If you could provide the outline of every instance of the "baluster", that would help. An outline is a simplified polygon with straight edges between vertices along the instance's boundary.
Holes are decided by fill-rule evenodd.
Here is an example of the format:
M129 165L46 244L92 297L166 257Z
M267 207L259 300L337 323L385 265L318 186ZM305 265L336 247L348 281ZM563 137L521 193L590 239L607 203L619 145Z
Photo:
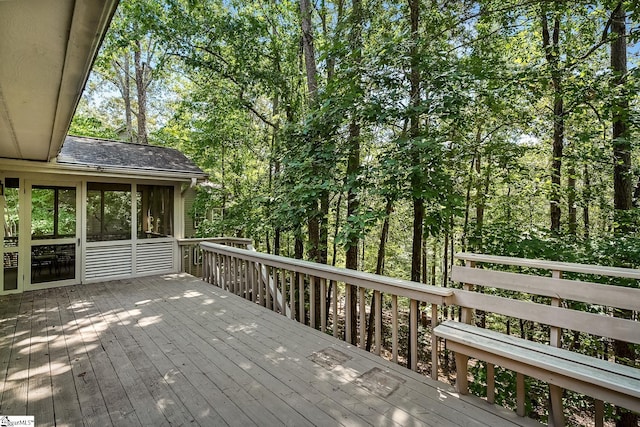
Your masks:
M272 295L272 285L275 285L273 278L275 275L275 267L267 266L266 285L265 298L266 296L266 308L273 310Z
M298 280L299 302L299 323L306 324L305 300L304 279L304 273L298 273Z
M214 285L219 286L220 286L219 282L218 281L218 254L214 252L206 252L207 256L211 257L209 259L208 257L209 263L209 270L210 270L209 274Z
M290 271L290 279L289 292L290 300L289 304L290 308L289 312L289 316L291 320L295 320L296 315L295 300L295 273L294 271Z
M431 360L432 365L431 374L431 378L438 381L438 342L438 338L433 332L438 323L438 309L437 304L432 304L431 307Z
M184 255L184 250L188 251L187 252L187 266L183 266L183 267L182 271L189 274L192 274L191 269L192 260L191 247L187 245L183 247L182 257L182 261L183 263L185 259Z
M338 336L338 298L339 300L338 281L332 281L333 291L333 298L332 302L333 310L333 336L337 338Z
M242 290L243 298L248 299L249 291L249 284L250 278L249 280L248 273L249 261L244 259L242 261L242 266L243 288Z
M237 295L241 295L242 283L242 273L241 269L242 265L242 260L236 257L234 257L235 279L235 292L233 292Z
M565 423L563 411L563 406L562 397L563 391L561 387L549 383L549 392L550 400L549 417L553 422L554 427L563 427ZM550 345L554 347L561 347L562 329L558 327L552 326L550 328ZM551 298L551 306L559 307L561 304L561 298ZM552 278L562 279L562 271L556 270L552 270Z
M264 282L264 276L266 275L267 267L267 266L263 264L259 264L258 273L258 297L259 303L262 307L266 306L266 302L264 294L265 289Z
M487 403L495 403L495 364L487 363L487 393Z
M211 283L209 276L206 274L207 270L206 268L206 264L205 260L208 255L208 253L204 253L206 254L203 254L203 259L202 266L201 279L206 282Z
M261 269L261 264L259 263L254 262L253 264L252 273L252 299L254 303L259 303L259 273Z
M594 400L595 410L595 427L603 427L604 425L604 403L602 400L596 399Z
M366 298L365 293L366 289L363 287L358 287L358 293L359 327L358 329L359 333L359 341L356 337L356 342L359 342L359 348L366 348L366 329L367 325L366 312Z
M230 286L230 280L231 276L230 271L230 258L228 255L224 255L224 266L223 264L224 272L224 286L223 288L228 291Z
M287 315L287 287L286 274L286 270L282 269L281 268L280 274L281 272L281 279L280 277L281 283L282 292L281 307L281 314L286 317Z
M313 276L309 276L310 289L309 293L310 297L310 326L315 329L317 327L316 322L316 296L315 292L316 288L316 278Z
M382 344L382 307L381 302L382 300L380 291L375 290L373 296L374 302L375 303L371 305L375 307L374 313L375 333L375 354L380 356L381 352Z
M411 367L410 367L413 371L417 371L418 353L417 351L418 347L418 301L411 298L410 303L410 340L411 362Z
M518 372L516 374L516 414L521 417L525 417L525 386L524 375Z
M216 269L215 273L216 277L216 284L218 287L222 287L222 259L221 255L216 253L215 255L214 253L215 259L215 263L216 263L215 267Z
M398 363L398 303L398 299L397 295L392 295L392 360L394 363Z
M320 282L320 318L321 322L320 331L325 332L327 328L326 322L327 318L326 313L326 298L327 296L326 279L321 277Z

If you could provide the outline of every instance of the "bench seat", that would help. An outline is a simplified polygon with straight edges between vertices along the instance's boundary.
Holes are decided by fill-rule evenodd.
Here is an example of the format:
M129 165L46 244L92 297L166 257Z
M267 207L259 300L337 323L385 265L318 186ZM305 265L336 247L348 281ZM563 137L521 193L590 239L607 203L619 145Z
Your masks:
M567 350L526 340L520 338L454 321L446 321L437 326L434 330L435 335L446 340L446 347L456 353L456 362L465 366L457 366L458 378L464 378L465 389L458 392L466 393L467 357L473 357L538 379L557 386L578 392L635 411L640 411L640 369L622 365L580 354ZM457 358L461 354L465 358Z

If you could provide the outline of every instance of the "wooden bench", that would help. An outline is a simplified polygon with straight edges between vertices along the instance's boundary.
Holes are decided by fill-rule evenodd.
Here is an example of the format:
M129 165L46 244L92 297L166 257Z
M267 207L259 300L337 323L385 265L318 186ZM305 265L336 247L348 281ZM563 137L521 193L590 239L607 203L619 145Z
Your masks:
M569 309L563 302L568 300L627 310L640 311L640 289L600 284L561 278L563 271L640 279L640 271L573 264L459 253L458 258L466 261L467 266L453 266L452 280L463 283L463 290L456 290L451 302L462 307L462 322L446 321L434 328L435 335L446 340L447 348L455 352L457 372L457 390L462 394L468 393L468 358L473 357L487 362L487 401L494 402L494 364L517 372L517 414L524 416L524 374L548 383L550 387L550 420L556 427L565 423L562 405L562 389L566 388L596 398L596 426L603 423L604 401L635 411L640 413L640 369L580 354L561 347L562 328L631 343L640 343L640 322L599 314ZM481 310L548 325L550 329L549 344L534 342L475 326L473 310ZM474 286L495 288L549 297L550 305L474 292ZM477 262L526 266L551 270L552 277L541 276L475 268Z

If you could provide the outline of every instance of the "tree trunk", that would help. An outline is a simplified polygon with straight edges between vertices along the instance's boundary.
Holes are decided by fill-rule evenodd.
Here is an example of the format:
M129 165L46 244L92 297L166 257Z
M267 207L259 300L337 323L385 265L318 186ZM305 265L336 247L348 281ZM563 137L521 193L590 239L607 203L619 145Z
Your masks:
M309 0L300 0L300 7L302 38L302 43L307 81L308 98L309 104L313 109L317 102L317 93L318 89L317 76L317 69L315 55L313 30L311 18L312 8ZM308 239L308 256L311 261L320 262L320 253L319 249L320 243L320 201L317 199L312 201L307 211ZM320 324L320 292L319 279L315 279L315 318L316 324ZM312 147L312 157L316 155L320 149L319 141L315 139L311 141Z
M575 237L577 233L577 218L576 195L576 168L571 159L567 172L567 194L568 216L568 231L570 235Z
M127 142L133 142L134 138L133 137L132 111L131 100L131 95L130 90L131 86L129 70L130 66L129 59L129 51L125 49L124 56L124 62L123 91L123 98L125 106L125 126L126 138Z
M473 249L475 251L482 252L482 236L484 223L485 201L485 194L481 172L482 172L482 156L479 151L476 156L476 160L475 164L477 180L476 185L476 218L475 235Z
M465 213L463 227L462 243L461 247L462 252L466 252L468 244L469 221L471 205L471 189L473 185L474 179L474 170L477 153L474 153L470 164L469 175L467 184L466 188L465 207Z
M382 227L381 232L377 256L376 270L376 274L382 275L384 271L384 263L386 247L389 231L389 224L390 216L393 211L393 199L388 196L385 209L385 215ZM366 350L370 352L373 338L374 318L375 311L378 310L378 315L381 315L382 311L381 307L375 307L375 298L371 298L371 302L370 309L367 332Z
M309 0L300 0L300 5L301 23L303 52L304 56L307 81L307 87L310 104L314 104L317 99L317 91L318 87L317 80L317 70L315 57L314 40L311 18L312 9Z
M611 66L614 76L614 90L613 127L612 134L614 165L614 205L617 227L616 234L623 235L630 230L630 226L627 211L632 209L631 147L629 139L628 124L629 106L628 95L625 89L627 69L626 20L625 4L621 1L612 13L611 26L612 35L617 36L611 43ZM616 361L628 365L633 365L636 361L636 354L633 346L623 341L614 340L613 344ZM638 416L623 408L616 406L616 427L629 427L638 425ZM615 310L615 316L631 320L633 312L629 310Z
M141 144L148 144L147 129L147 83L145 77L147 64L141 61L141 48L142 50L140 39L135 42L134 55L135 79L136 85L138 106L137 121L137 130L138 128L137 142Z
M552 185L550 197L550 229L554 232L560 232L561 218L560 196L561 192L561 170L563 153L564 135L564 102L562 90L562 76L559 65L560 57L559 46L560 24L560 18L556 15L554 19L553 33L550 35L546 11L543 10L542 17L542 25L543 47L545 51L546 60L551 69L551 79L553 87L553 137L552 160L551 177Z
M358 177L360 170L360 138L361 128L356 111L352 111L348 140L347 179L348 184L347 203L347 221L358 215L359 205L359 195L360 187ZM362 39L362 5L360 0L353 0L351 16L352 25L349 40L351 53L354 62L352 66L357 72L351 76L358 91L360 84L360 72ZM348 238L347 245L345 266L349 269L358 270L358 238L359 230L354 230ZM357 319L358 293L356 287L349 285L348 290L351 296L351 344L357 344Z
M583 217L584 233L584 237L587 241L590 237L590 211L589 213L591 198L590 177L589 170L589 166L585 163L583 170L583 179L584 183L583 196Z
M420 282L421 256L422 251L421 248L423 237L424 207L424 200L421 194L421 186L422 178L419 171L420 169L421 158L416 140L420 134L420 119L416 112L421 103L420 91L421 75L419 67L420 61L419 53L417 48L419 35L420 4L419 0L409 0L410 15L409 18L410 22L412 42L409 53L411 62L411 66L409 78L410 82L410 104L413 110L410 117L410 127L409 131L412 145L412 164L414 171L411 175L411 184L413 192L413 226L411 280L416 282Z

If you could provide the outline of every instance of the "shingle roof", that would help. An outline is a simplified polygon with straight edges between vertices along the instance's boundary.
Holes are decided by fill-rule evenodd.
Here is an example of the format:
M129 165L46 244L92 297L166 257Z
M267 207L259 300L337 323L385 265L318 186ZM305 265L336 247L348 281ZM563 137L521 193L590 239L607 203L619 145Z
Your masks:
M129 143L102 139L72 136L67 136L57 159L57 164L97 167L107 169L130 170L139 172L146 171L175 173L180 175L189 174L195 177L206 177L205 173L181 152L176 149L158 146Z

